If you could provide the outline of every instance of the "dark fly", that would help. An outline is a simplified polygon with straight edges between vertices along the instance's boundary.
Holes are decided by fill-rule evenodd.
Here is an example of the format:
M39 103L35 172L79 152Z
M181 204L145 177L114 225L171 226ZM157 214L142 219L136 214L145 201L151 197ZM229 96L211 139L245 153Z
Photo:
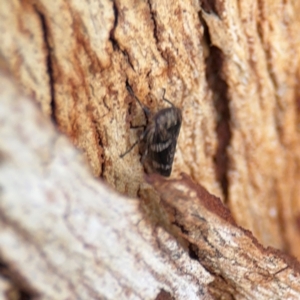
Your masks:
M174 157L179 133L182 121L182 114L180 109L175 106L168 100L163 97L163 100L170 104L172 106L160 110L153 115L148 108L140 102L129 85L126 86L129 92L139 103L146 115L148 121L144 131L136 142L123 154L119 157L124 157L129 152L138 144L140 144L140 150L142 154L141 162L144 164L148 172L155 172L167 177L171 174Z

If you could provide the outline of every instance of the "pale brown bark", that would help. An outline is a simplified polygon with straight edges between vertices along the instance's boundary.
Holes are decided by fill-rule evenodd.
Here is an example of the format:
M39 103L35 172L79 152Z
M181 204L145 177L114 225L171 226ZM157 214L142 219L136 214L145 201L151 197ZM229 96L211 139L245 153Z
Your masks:
M279 253L261 246L272 246L300 257L299 140L299 54L299 4L295 1L168 1L52 1L1 1L0 6L0 43L1 91L0 113L3 126L0 130L1 154L0 176L3 189L0 211L0 258L12 284L31 295L39 295L45 298L128 298L153 299L170 295L176 299L215 298L221 296L241 298L299 298L298 267ZM182 109L183 120L170 183L156 176L150 179L155 189L146 183L137 147L123 158L119 158L136 140L145 120L143 112L126 90L126 82L130 84L138 97L155 112L165 104L160 99L165 88L167 98ZM56 125L84 153L94 176L102 178L113 189L132 198L126 200L92 178L83 165L81 156L48 124L50 116ZM197 183L219 198L230 208L234 222L223 205L201 189ZM33 98L39 105L43 115L24 98L23 94ZM237 226L235 222L252 232L254 236ZM182 171L191 176L180 180ZM215 205L214 209L203 204L209 201ZM197 260L193 261L187 256L188 250Z

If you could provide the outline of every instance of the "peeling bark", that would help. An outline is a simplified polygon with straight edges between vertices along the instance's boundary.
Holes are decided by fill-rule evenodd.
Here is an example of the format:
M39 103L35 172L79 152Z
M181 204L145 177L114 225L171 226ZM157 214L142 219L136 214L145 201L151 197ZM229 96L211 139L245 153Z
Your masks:
M217 298L258 299L297 299L300 289L298 282L300 275L300 266L299 262L270 247L266 248L262 247L250 232L238 226L233 219L229 211L218 198L210 194L201 186L194 183L187 175L183 175L181 179L167 180L157 175L152 175L148 180L155 188L159 192L160 202L168 213L168 217L178 235L188 241L188 247L195 257L215 278L213 282L208 285L212 295Z

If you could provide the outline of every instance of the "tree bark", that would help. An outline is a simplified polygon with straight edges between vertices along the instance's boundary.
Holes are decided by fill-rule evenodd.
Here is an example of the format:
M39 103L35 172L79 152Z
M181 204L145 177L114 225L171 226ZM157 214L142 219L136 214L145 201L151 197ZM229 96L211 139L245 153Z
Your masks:
M0 212L0 280L1 298L10 300L14 293L45 299L81 298L86 299L231 299L299 299L299 264L278 250L300 257L299 141L299 71L300 39L298 34L300 5L295 1L153 1L33 1L3 1L0 5L0 95L0 183L1 189ZM138 138L147 121L142 109L126 89L128 83L138 98L154 113L164 107L163 95L182 110L183 120L170 181L154 174L145 178L138 147L120 157ZM60 134L50 123L50 117Z

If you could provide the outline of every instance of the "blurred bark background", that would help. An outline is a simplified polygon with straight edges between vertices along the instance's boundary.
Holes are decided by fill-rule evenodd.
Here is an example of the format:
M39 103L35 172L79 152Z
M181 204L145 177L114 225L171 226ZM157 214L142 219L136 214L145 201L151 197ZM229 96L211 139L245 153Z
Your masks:
M110 1L15 0L0 2L0 125L0 189L0 262L2 298L16 297L14 293L46 299L80 298L85 299L182 299L230 297L244 299L299 298L299 264L268 246L300 258L300 171L299 107L300 7L298 1L261 0L253 1L179 1ZM137 139L146 120L143 111L126 89L126 83L131 85L137 97L154 112L163 107L162 93L182 110L183 120L170 182L155 176L146 182L137 147L121 159L120 157ZM80 154L74 150L63 135L67 137L84 155L89 167L88 172Z

